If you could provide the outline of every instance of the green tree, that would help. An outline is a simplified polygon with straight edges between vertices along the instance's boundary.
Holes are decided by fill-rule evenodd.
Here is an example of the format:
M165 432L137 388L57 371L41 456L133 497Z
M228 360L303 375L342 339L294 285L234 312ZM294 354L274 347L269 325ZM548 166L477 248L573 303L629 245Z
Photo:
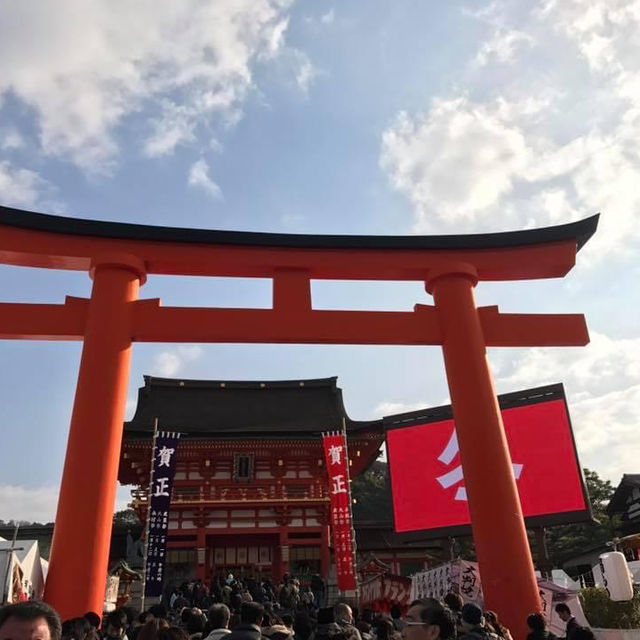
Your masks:
M353 503L352 507L354 519L362 521L366 520L391 523L393 521L391 493L388 475L388 466L385 462L375 461L370 468L352 481L351 488Z
M637 629L640 625L640 593L636 591L631 601L619 602L612 601L605 589L595 588L586 588L579 593L585 615L591 626L598 628L608 628Z
M588 549L603 545L614 538L619 524L618 518L609 518L605 510L607 505L615 490L610 482L599 477L595 471L584 469L584 475L594 518L598 523L584 523L551 527L547 529L547 544L549 555L555 566L559 566L565 558L582 553Z
M141 524L141 523L136 513L133 509L127 509L115 512L113 518L113 522L114 526L136 526Z

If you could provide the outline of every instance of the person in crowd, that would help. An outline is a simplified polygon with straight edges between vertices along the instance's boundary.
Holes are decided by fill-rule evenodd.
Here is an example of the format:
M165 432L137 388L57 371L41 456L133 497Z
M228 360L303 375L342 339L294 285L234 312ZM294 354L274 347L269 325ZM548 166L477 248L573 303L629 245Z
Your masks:
M562 621L566 623L566 640L574 640L573 636L575 632L580 626L572 614L570 609L566 603L558 603L555 607L556 612Z
M296 640L309 640L313 632L314 626L308 611L298 611L295 615L293 626L294 633Z
M463 599L459 593L449 592L444 596L443 600L445 605L450 609L453 614L456 621L456 627L458 632L461 633L461 611L464 603Z
M375 625L375 634L376 640L392 640L393 633L396 632L392 621L385 617L381 617L376 620Z
M192 609L190 617L187 623L187 633L190 639L191 640L202 640L206 622L205 617L199 609Z
M588 627L582 626L578 626L573 633L573 640L595 640L595 635L592 630Z
M396 631L401 632L404 625L402 621L402 617L401 608L397 604L393 604L390 608L390 613L392 621L393 626Z
M503 640L513 640L510 630L503 626L499 620L496 612L488 610L489 611L485 611L485 618L487 626L494 633Z
M327 640L334 637L339 634L342 634L342 628L336 623L333 608L327 607L318 610L317 619L317 627L311 636L312 640Z
M87 620L92 627L97 630L100 628L101 622L101 618L96 612L90 611L85 613L83 617Z
M158 633L158 640L188 640L188 635L184 630L179 627L175 626L169 627L163 627L159 628Z
M374 636L372 630L372 625L364 620L361 619L356 622L355 626L359 632L361 636L362 640L374 640Z
M355 640L362 640L360 633L353 623L354 619L352 608L348 604L338 602L334 607L334 617L336 622L340 627L342 631L348 638L352 638Z
M280 617L280 618L282 622L292 633L293 634L294 633L293 624L293 615L292 613L284 612Z
M311 580L310 587L314 597L314 602L317 607L325 607L325 584L322 578L319 574L312 574Z
M186 630L192 615L192 611L190 607L184 607L180 612L180 618L179 623L179 627Z
M538 612L531 614L527 617L527 625L531 631L527 636L527 640L558 640L555 635L547 630L546 622L542 614Z
M137 640L158 640L160 631L169 628L169 624L165 619L159 618L152 618L142 627L137 636Z
M240 610L240 624L233 628L231 634L225 637L225 640L261 640L262 636L261 629L262 620L264 615L264 607L260 604L256 602L242 602Z
M45 603L33 601L28 601L0 607L0 640L61 640L61 621L56 611Z
M116 609L108 614L105 619L103 626L105 640L127 640L126 632L127 626L127 619L126 615L123 611Z
M209 608L208 615L208 623L211 630L205 640L222 640L223 637L231 633L229 626L231 615L229 608L224 603L216 603Z
M404 625L401 633L403 640L454 640L456 632L455 620L451 611L444 605L437 600L430 598L418 600L411 602L403 621Z
M275 613L271 614L265 611L262 624L262 635L270 640L293 640L293 635L292 630L287 627L283 622L282 619L275 615Z
M484 616L482 610L473 603L469 602L464 604L461 610L461 625L462 634L459 635L460 640L498 640L497 635L490 629L486 626Z
M165 606L161 604L155 604L150 607L148 611L153 617L158 619L167 620L168 612Z

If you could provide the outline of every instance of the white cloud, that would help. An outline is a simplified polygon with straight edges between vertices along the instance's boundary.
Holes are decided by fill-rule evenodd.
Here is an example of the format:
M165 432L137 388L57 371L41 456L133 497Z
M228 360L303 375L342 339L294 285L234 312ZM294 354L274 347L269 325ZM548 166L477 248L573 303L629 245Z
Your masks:
M10 150L22 148L24 145L24 141L22 137L17 130L11 128L11 129L0 131L0 149L6 150Z
M485 66L494 58L501 63L505 63L514 61L517 49L521 46L526 45L532 46L534 40L530 35L514 29L506 29L498 28L491 38L482 44L477 54L474 62L478 66Z
M42 193L48 189L50 185L35 172L30 170L16 167L7 161L0 161L0 200L4 205L13 206L24 206L28 207L32 206L38 202Z
M11 4L4 6L0 32L0 56L3 61L3 72L0 76L0 96L8 91L34 109L38 120L42 150L46 153L68 157L89 171L109 171L118 153L117 127L125 117L135 113L150 114L151 133L145 148L147 155L160 155L171 152L177 144L192 141L198 125L233 122L238 115L241 104L253 86L252 66L256 59L273 57L283 50L289 0L220 0L215 2L150 0L132 3L121 0L62 0L54 4L40 3L36 11L30 5Z
M414 411L422 409L426 406L424 402L416 402L412 403L404 402L399 402L385 401L376 405L372 413L372 419L378 419L387 416Z
M501 117L497 107L473 104L466 97L450 100L436 100L429 111L414 118L403 112L383 135L380 163L389 175L394 187L409 197L415 207L418 228L429 228L435 219L451 222L471 220L494 205L512 190L514 179L521 177L529 161L530 150L521 131Z
M161 377L172 377L178 374L183 368L186 363L194 361L201 357L203 351L201 347L197 346L182 346L175 349L166 350L158 354L154 360L154 368Z
M563 382L567 392L573 426L582 463L587 467L594 468L616 483L623 472L631 473L637 464L636 448L628 446L637 436L638 417L637 408L640 404L640 338L615 340L605 335L592 332L590 345L583 348L529 349L514 357L503 350L493 350L491 360L497 362L500 372L496 377L497 384L502 392L543 385L549 383Z
M27 487L19 485L12 485L0 484L0 520L21 520L45 523L54 521L56 512L59 488L53 486L35 487Z
M587 246L584 255L592 264L614 254L623 258L634 255L639 245L636 229L640 223L640 159L640 72L636 66L640 53L640 1L607 0L558 2L550 0L528 13L519 10L517 22L509 17L510 4L494 2L471 15L492 27L491 38L480 44L473 60L485 66L465 71L466 94L436 97L422 113L400 113L382 136L380 162L393 187L408 198L414 211L416 232L464 232L556 224L603 211L599 232ZM497 83L490 76L496 62L512 64L501 67Z
M304 94L308 94L309 89L314 80L319 74L317 70L306 55L301 52L297 52L295 59L295 79L298 87Z
M324 14L320 17L320 23L328 25L333 24L335 17L335 12L333 8L326 13Z
M8 520L47 523L55 520L59 491L59 487L50 485L38 487L30 487L19 485L0 484L0 520L9 521ZM130 493L131 487L118 485L115 506L116 511L126 509L131 499Z
M222 199L222 193L220 187L209 177L209 167L204 159L200 159L192 165L189 172L188 183L191 186L199 187L203 189L214 199Z

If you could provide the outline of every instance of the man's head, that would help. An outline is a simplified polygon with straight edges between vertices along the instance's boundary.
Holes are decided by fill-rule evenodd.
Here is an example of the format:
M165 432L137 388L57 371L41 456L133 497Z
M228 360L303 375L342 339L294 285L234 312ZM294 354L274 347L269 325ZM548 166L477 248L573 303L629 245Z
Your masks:
M243 602L240 609L240 614L241 622L245 624L254 624L260 626L261 624L264 613L264 608L260 603L248 601L250 602Z
M474 627L479 626L484 624L483 613L481 609L476 605L470 602L463 605L461 609L461 625L464 630L469 630Z
M40 602L31 601L8 605L0 608L0 640L61 640L61 621L56 611L47 604Z
M334 608L334 615L336 622L346 624L353 624L353 613L351 608L348 604L344 603L337 603Z
M437 600L430 598L413 601L410 606L404 619L404 626L402 630L403 640L452 640L455 636L455 621L451 611Z
M94 629L99 629L101 622L101 617L97 613L92 611L88 611L83 616L89 623Z
M105 638L109 640L119 640L124 637L126 629L126 616L120 610L116 610L109 613L106 618L104 625L105 634Z
M164 605L160 604L154 604L149 609L149 613L151 613L154 618L166 620L168 615L167 609Z
M230 611L227 605L220 603L216 603L209 608L208 615L209 622L212 629L217 629L228 628L230 617Z
M452 612L459 613L463 606L464 602L460 594L452 592L448 592L443 598L444 604L446 604Z
M529 628L533 631L544 631L546 627L546 622L543 615L540 613L532 613L527 618L527 624Z
M567 604L563 603L558 603L555 608L556 613L558 613L559 617L565 622L569 621L572 616L570 609Z

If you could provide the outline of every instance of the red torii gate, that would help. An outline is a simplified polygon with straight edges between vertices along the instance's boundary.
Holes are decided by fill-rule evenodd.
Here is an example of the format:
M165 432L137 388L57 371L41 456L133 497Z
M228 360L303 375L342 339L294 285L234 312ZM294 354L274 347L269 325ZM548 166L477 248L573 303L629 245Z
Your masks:
M596 230L598 216L562 226L516 232L454 236L312 236L170 228L65 218L0 207L0 264L87 271L94 280L90 299L67 297L64 304L0 303L0 338L84 340L44 598L66 618L102 610L132 342L200 342L442 345L486 604L523 638L527 615L541 606L506 439L486 357L486 346L575 346L589 343L583 315L501 314L496 307L476 308L473 290L479 280L512 280L562 277L574 266L576 253ZM138 293L148 274L272 278L274 307L270 310L162 307L159 299L138 300ZM311 279L358 280L423 280L436 305L416 305L413 312L319 311L312 309L310 287ZM488 459L492 470L490 484L486 475Z

